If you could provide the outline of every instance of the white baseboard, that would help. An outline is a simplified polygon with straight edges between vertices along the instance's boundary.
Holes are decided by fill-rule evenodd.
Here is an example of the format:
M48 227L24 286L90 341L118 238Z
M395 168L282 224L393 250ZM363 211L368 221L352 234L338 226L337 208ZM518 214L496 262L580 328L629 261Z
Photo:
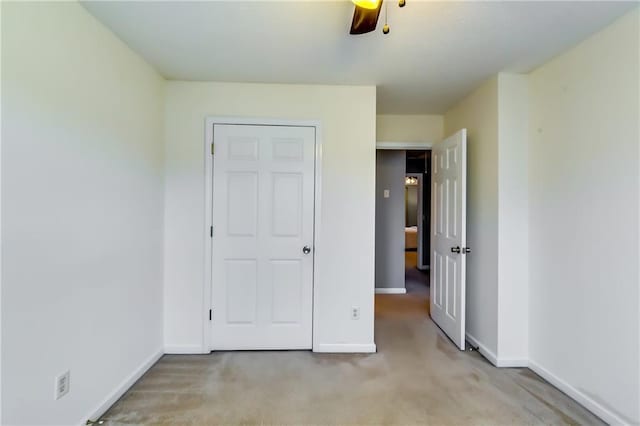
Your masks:
M317 347L314 347L313 352L324 353L376 353L376 346L374 342L370 344L318 344Z
M210 350L204 350L201 345L169 345L164 347L164 354L207 354L211 352Z
M497 367L511 368L520 367L528 367L529 363L528 359L504 358L498 357L495 353L488 349L485 345L480 342L473 336L466 332L466 340L473 346L478 347L478 352L486 358L492 364Z
M114 389L97 408L92 411L85 419L82 419L81 424L84 425L87 419L98 420L121 396L155 364L164 354L162 350L159 350L145 361L130 375Z
M478 352L486 358L490 362L495 366L498 366L498 359L495 353L488 349L485 345L481 343L473 336L468 333L466 333L465 337L468 342L473 346L478 348Z
M375 293L378 294L406 294L406 288L388 288L376 287L375 289Z
M529 367L529 359L511 358L502 358L498 357L496 367L513 368L524 368Z
M563 392L600 418L606 423L614 425L620 425L629 424L629 420L625 420L621 418L616 414L571 385L559 377L550 372L533 360L529 360L529 368L557 388Z

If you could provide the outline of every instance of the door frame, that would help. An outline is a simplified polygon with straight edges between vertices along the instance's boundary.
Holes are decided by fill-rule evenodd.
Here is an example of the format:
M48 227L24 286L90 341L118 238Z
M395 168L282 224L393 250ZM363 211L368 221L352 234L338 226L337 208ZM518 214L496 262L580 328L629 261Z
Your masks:
M210 353L212 349L212 322L209 318L209 313L212 308L212 290L213 282L212 278L213 264L212 260L213 242L210 232L212 225L213 199L213 181L214 177L212 147L214 132L214 125L243 125L266 126L313 127L315 131L314 189L313 262L313 268L312 329L312 351L317 352L319 344L316 335L318 317L315 302L318 298L319 269L317 265L322 253L320 249L321 209L322 133L322 124L320 120L304 120L269 118L207 116L205 120L204 154L205 168L204 178L205 188L204 225L203 229L204 241L204 271L202 317L203 326L202 331L202 353Z
M376 150L381 150L432 150L433 142L403 142L381 141L376 141Z

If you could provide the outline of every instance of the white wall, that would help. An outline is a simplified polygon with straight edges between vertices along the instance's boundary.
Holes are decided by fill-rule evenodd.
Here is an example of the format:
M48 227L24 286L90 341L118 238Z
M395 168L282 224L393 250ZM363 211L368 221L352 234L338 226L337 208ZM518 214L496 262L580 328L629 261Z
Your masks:
M640 391L639 241L639 127L640 33L638 9L530 74L530 267L530 356L532 367L610 423L640 423Z
M499 366L527 366L528 354L528 184L527 164L528 136L528 107L527 76L501 73L486 82L445 114L445 133L451 134L462 128L468 128L468 162L467 225L468 245L473 251L467 258L467 333L469 338L492 363Z
M467 279L466 322L467 334L478 344L484 347L480 349L484 354L495 358L498 349L498 169L498 78L494 77L486 82L444 115L445 134L449 135L463 128L467 128L468 145L467 188L467 244L473 251L467 258Z
M84 424L126 379L159 356L162 346L162 196L163 79L77 3L2 3L2 328L2 424ZM71 392L60 400L54 401L54 377L68 369L71 373Z
M375 118L376 98L375 87L359 86L321 86L178 82L168 82L167 87L166 117L165 250L165 342L167 350L174 352L206 352L208 348L204 347L205 320L209 307L208 301L203 300L204 268L204 245L209 232L204 227L204 124L206 115L321 120L323 133L320 248L315 252L319 271L319 298L314 301L318 315L313 339L326 349L338 345L351 345L352 350L370 350L373 346L375 168ZM350 320L351 306L360 306L361 320ZM344 222L344 212L358 220Z
M529 103L528 92L528 77L524 75L502 73L498 74L498 133L499 137L498 150L498 219L498 342L497 355L501 366L520 366L527 365L528 355L528 289L529 285L528 278L529 237L528 220L528 110Z
M376 223L375 236L375 288L405 288L405 190L406 150L378 150L376 162L376 204L375 219ZM384 197L384 190L389 190L389 198Z
M376 133L377 141L386 142L436 142L442 140L444 127L442 115L378 115L376 122Z

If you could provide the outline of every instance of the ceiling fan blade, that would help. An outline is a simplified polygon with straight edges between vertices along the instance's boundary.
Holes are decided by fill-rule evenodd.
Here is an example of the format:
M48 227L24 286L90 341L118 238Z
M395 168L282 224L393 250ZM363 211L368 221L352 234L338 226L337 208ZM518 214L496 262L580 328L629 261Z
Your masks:
M351 26L350 34L364 34L375 30L382 5L383 0L381 0L376 9L367 9L356 5Z

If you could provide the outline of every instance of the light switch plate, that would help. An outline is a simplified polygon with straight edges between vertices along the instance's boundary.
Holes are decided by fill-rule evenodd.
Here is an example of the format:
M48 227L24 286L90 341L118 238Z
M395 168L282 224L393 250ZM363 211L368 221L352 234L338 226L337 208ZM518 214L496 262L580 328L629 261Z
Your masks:
M383 197L385 198L389 198L390 196L390 191L389 189L385 189L384 191L383 189Z

